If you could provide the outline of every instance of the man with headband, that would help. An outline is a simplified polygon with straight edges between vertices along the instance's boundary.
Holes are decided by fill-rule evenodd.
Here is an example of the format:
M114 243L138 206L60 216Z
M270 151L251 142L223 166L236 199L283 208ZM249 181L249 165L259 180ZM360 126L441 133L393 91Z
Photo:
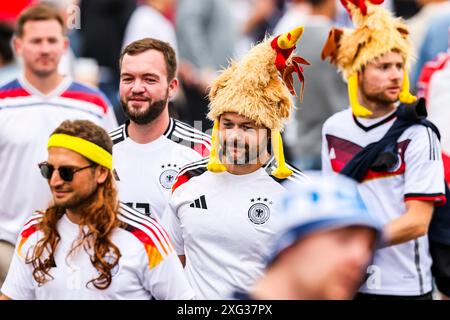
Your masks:
M112 141L104 130L91 122L84 120L67 121L63 122L53 133L48 142L48 160L39 164L40 173L47 180L53 196L53 204L44 212L36 212L28 219L19 236L14 256L6 279L2 289L3 299L185 299L193 299L193 292L186 279L180 262L165 231L155 220L119 203L112 173Z

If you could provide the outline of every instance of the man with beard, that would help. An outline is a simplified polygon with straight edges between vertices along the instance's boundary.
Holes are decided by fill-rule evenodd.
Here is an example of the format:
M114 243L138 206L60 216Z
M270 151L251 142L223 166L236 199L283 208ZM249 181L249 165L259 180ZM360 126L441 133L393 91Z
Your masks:
M39 164L40 173L47 180L53 196L53 204L43 212L37 212L30 217L21 231L8 275L2 288L3 299L43 299L47 300L64 299L190 299L194 296L185 276L180 262L164 230L155 220L119 203L112 173L112 142L106 131L89 121L83 120L66 120L53 132L48 141L48 160Z
M342 32L336 29L332 31L323 52L324 57L329 56L348 81L350 108L334 115L325 122L323 129L322 162L324 172L348 173L348 164L354 163L353 157L358 157L381 141L390 141L392 148L385 148L382 153L384 158L377 154L378 165L373 162L360 179L356 178L361 196L369 210L375 213L384 225L387 246L376 251L373 264L367 268L368 278L361 288L357 298L364 299L431 299L432 284L431 271L431 262L427 232L432 217L434 205L444 204L446 200L444 192L443 166L438 138L434 131L417 120L396 136L399 120L404 121L401 111L416 99L410 94L406 68L410 59L411 46L408 39L408 29L402 20L393 18L391 13L381 7L370 2L359 3L359 7L350 2L345 2L355 22L356 29ZM367 161L361 160L356 164L363 167ZM398 100L404 104L399 106Z
M167 204L171 189L180 168L188 163L196 161L209 154L210 144L209 136L179 121L169 117L168 102L174 96L178 86L178 80L176 76L177 63L174 50L169 44L156 39L146 38L131 43L123 50L120 60L120 100L129 121L110 133L114 146L114 173L118 186L121 200L143 213L157 217L161 217Z
M232 63L212 84L210 92L210 111L208 116L214 123L211 154L209 158L189 164L181 170L173 187L172 196L163 217L163 222L185 267L186 273L198 299L225 299L235 290L245 291L253 285L256 278L262 275L267 244L275 232L274 217L280 214L278 209L279 199L286 190L283 182L304 180L303 174L284 162L280 131L289 116L293 104L287 86L279 77L288 66L282 59L287 59L304 29L300 27L288 33L269 39L254 47L242 61Z
M46 158L45 145L49 134L65 119L86 119L94 122L109 130L117 126L113 110L104 95L97 90L78 83L58 72L58 65L68 46L68 40L65 35L65 23L55 8L45 4L37 4L24 10L18 19L16 31L12 43L16 53L23 63L23 74L16 79L0 85L0 170L1 174L0 185L0 286L3 282L18 234L29 213L46 207L51 199L51 194L33 166Z

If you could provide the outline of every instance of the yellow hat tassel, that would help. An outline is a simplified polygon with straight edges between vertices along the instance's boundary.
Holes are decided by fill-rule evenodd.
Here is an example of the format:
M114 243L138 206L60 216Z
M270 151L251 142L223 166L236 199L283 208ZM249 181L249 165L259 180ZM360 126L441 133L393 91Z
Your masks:
M212 172L217 173L223 172L226 171L226 167L221 163L218 156L219 142L219 120L215 120L214 122L212 134L210 157L209 161L207 165L207 169Z
M272 173L273 176L279 179L284 179L288 177L292 174L292 170L289 169L286 165L284 154L282 138L280 132L277 130L271 130L272 147L275 157L277 163L277 167Z
M410 91L410 86L408 74L405 68L403 70L404 75L401 90L399 97L400 102L408 104L413 103L417 100L417 97L411 94Z
M355 116L360 117L366 117L372 115L372 112L360 104L358 100L358 75L356 74L352 74L348 79L348 92L349 100L352 111Z

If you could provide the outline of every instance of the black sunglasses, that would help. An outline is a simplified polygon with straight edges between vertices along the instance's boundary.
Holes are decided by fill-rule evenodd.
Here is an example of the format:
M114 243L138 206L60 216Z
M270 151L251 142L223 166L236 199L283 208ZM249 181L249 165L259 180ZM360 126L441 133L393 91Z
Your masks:
M73 167L69 166L62 166L57 169L62 180L66 182L71 182L75 173L88 168L94 167L97 164L90 164L90 165L80 168ZM38 164L42 176L48 180L52 177L55 167L45 162Z

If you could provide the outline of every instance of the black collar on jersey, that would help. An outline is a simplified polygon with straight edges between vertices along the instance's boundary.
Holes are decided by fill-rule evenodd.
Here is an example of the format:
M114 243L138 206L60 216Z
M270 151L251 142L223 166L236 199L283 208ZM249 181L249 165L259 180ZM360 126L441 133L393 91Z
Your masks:
M393 112L391 115L380 121L372 125L367 127L363 125L363 124L359 122L357 117L353 114L352 115L354 120L358 127L359 127L366 132L367 132L388 122L396 117L396 112Z

